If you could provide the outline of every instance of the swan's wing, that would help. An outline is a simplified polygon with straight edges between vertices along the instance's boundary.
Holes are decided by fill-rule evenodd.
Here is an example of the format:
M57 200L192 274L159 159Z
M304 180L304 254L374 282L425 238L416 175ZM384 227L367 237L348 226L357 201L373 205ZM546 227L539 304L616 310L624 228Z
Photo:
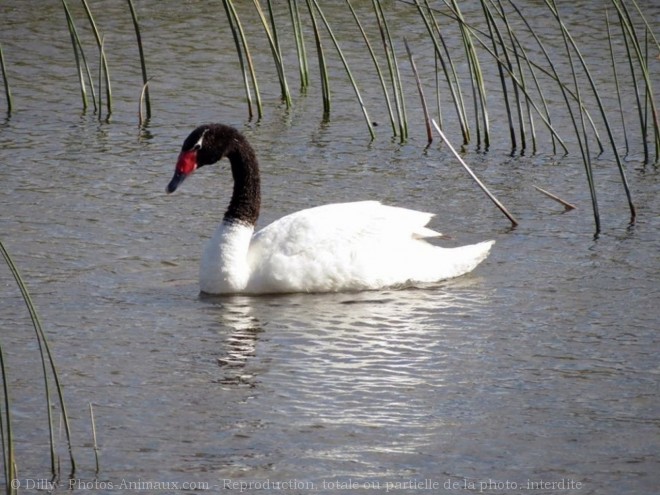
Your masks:
M265 248L280 250L290 253L312 249L316 251L325 247L331 247L335 244L350 245L358 243L385 242L389 240L434 237L442 234L425 227L434 214L402 208L384 205L377 201L364 201L360 202L331 204L299 211L281 218L256 233L252 242Z
M253 273L252 284L256 290L267 290L270 285L280 287L289 283L295 291L308 286L331 291L334 286L350 289L353 283L358 288L369 284L368 280L389 275L398 270L391 263L392 253L405 256L410 244L425 244L415 239L441 235L425 226L432 219L432 214L384 205L376 201L334 204L303 210L286 216L274 222L258 232L253 237L248 258Z

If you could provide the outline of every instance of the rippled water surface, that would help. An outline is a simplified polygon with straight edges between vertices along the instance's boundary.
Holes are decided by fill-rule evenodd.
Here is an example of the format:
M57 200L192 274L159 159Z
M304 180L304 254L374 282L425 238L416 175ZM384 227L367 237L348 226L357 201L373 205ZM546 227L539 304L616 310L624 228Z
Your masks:
M604 230L595 238L588 190L577 148L567 155L553 155L547 132L539 131L539 153L511 154L497 101L493 101L493 145L486 153L471 146L463 156L521 222L515 230L470 181L445 148L435 144L424 152L425 134L409 69L401 65L408 82L411 138L404 146L391 140L377 82L365 84L364 94L379 136L373 143L337 59L330 62L334 83L331 122L322 124L318 81L302 96L293 81L294 108L284 109L266 45L257 54L266 115L259 123L248 122L243 90L221 2L137 2L150 72L153 118L143 130L136 123L141 80L131 16L122 2L89 1L104 35L113 84L114 108L110 119L82 110L65 16L58 2L6 1L0 7L0 37L14 96L15 110L0 122L0 235L32 293L64 385L77 465L72 481L74 490L110 493L118 487L156 494L153 483L171 483L165 492L275 491L279 493L376 493L391 489L393 493L525 493L652 494L660 487L658 299L660 205L656 166L643 164L639 142L634 142L625 167L638 211L638 222L631 227L618 172L608 151L593 161ZM164 194L182 140L195 125L216 120L242 128L257 150L263 171L263 225L286 213L327 202L372 199L438 213L430 225L452 237L447 246L496 239L491 256L470 275L428 287L345 294L212 298L198 295L197 275L200 250L221 216L232 187L227 166L205 167L171 197ZM38 348L25 306L7 268L0 268L1 341L11 390L15 449L22 493L37 492L36 480L49 479L48 433ZM581 40L593 53L603 49L602 12L583 1ZM390 3L393 29L407 27L416 15L405 3ZM364 52L347 18L336 26L355 58ZM91 61L96 51L82 9L70 2ZM532 189L533 184L551 189L579 206L570 213ZM63 433L56 433L62 470L58 492L68 489L68 460ZM94 406L100 468L96 474L89 403ZM640 2L656 30L660 13L654 2ZM409 39L424 53L425 32L410 32ZM604 85L611 76L597 65L594 77ZM448 111L449 135L461 142ZM371 5L354 1L366 19ZM262 37L256 23L248 32Z

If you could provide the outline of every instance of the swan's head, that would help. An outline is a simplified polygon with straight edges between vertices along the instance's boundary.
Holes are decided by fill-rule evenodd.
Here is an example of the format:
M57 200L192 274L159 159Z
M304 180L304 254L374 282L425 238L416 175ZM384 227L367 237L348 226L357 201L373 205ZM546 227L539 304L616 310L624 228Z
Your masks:
M228 154L229 148L235 140L234 136L239 132L228 126L217 124L209 124L197 127L184 141L177 162L174 174L166 189L167 193L173 193L186 178L202 166L215 163Z

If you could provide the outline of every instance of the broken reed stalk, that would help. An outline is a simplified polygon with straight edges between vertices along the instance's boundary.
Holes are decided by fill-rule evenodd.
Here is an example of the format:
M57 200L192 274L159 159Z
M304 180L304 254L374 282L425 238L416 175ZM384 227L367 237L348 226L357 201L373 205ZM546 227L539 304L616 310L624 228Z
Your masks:
M335 47L344 67L348 77L351 83L367 124L370 134L372 140L375 139L375 135L372 124L363 101L356 82L351 72L346 59L334 34L330 26L317 1L318 0L312 0L313 3L320 17L323 22L328 33Z
M535 185L532 185L535 189L548 197L556 201L564 206L566 212L578 208L570 203L551 193Z
M100 470L99 455L99 450L97 440L97 436L93 406L91 402L89 402L90 422L91 420L92 433L93 447L95 459L95 473L97 476Z
M12 111L12 99L10 87L5 64L4 57L1 44L0 46L0 68L2 72L5 91L6 100L7 104L7 114L10 115Z
M378 60L373 48L359 19L349 0L345 0L361 33L366 45L378 76L385 100L389 118L394 137L398 133L389 94L387 88Z
M73 453L73 449L68 416L64 399L62 387L54 360L39 318L29 292L17 268L8 252L0 240L0 251L12 274L18 286L29 313L38 342L44 375L44 384L46 397L50 436L51 462L51 466L54 476L57 475L56 458L54 444L54 427L52 419L52 411L48 382L48 377L46 371L46 356L55 383L65 428L71 467L71 477L75 473L76 465Z
M404 44L408 55L410 60L411 68L413 72L420 97L421 103L423 109L425 124L427 132L427 146L432 145L433 137L430 119L428 109L424 95L422 84L418 73L414 58L407 41L404 36Z
M148 80L142 40L137 15L132 0L127 0L128 2L135 30L141 64L141 68L143 83L143 91L142 91L145 103L146 115L147 120L151 118L151 107L148 86ZM142 108L141 104L140 108ZM141 123L142 119L140 119Z
M143 85L142 90L140 95L139 106L139 110L138 114L139 122L139 127L143 127L145 123L145 119L143 114L144 98L148 91L148 87L149 81L148 81ZM149 116L147 116L147 119L149 119Z
M432 120L433 125L443 141L449 148L458 161L482 190L509 220L514 228L519 225L518 221L508 211L504 206L487 188L463 160L444 134L435 121L436 120Z
M263 108L259 88L253 63L245 34L240 20L231 0L222 0L231 26L235 26L240 43L237 38L234 38L240 63L242 64L242 53L244 52L247 65L255 95L258 119L261 119L263 115ZM249 86L244 73L244 82L248 101L249 113L250 118L252 118L251 100ZM240 50L242 46L243 51Z

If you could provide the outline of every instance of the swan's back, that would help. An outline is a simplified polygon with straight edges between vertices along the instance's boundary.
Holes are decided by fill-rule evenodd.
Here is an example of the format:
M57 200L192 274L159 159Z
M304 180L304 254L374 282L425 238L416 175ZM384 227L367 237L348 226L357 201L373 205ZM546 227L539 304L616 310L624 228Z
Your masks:
M426 242L424 238L441 235L425 227L433 215L408 209L383 205L375 200L327 205L300 211L277 220L254 235L248 253L248 263L251 273L246 292L260 293L269 292L318 292L372 289L403 284L432 282L461 275L470 271L487 256L492 241L458 248L442 248Z

